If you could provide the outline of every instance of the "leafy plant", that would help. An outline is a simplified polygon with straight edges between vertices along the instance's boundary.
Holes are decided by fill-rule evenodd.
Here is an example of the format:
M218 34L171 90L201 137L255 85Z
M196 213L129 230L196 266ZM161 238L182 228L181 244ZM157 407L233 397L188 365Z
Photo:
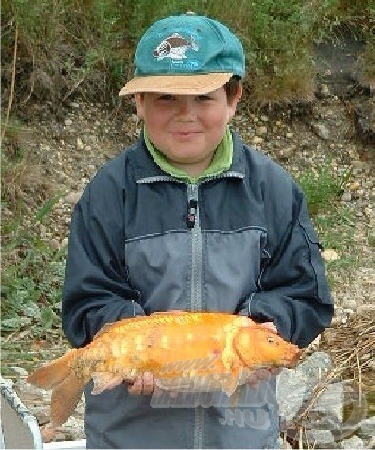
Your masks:
M3 332L15 331L31 325L35 335L41 335L47 332L53 326L58 327L61 295L61 285L63 277L65 264L65 247L58 250L51 247L49 243L45 241L23 226L19 219L7 222L5 231L13 230L3 238L5 242L3 246L3 259L2 286L1 323ZM59 195L45 203L34 216L33 223L45 220L53 205L58 200Z
M342 174L337 174L332 171L330 162L328 159L326 163L316 168L310 169L301 173L298 177L298 180L306 196L308 204L309 211L312 216L316 215L321 212L329 211L339 200L344 187L351 175L351 171L347 171Z
M340 281L342 276L349 276L347 268L353 269L358 262L359 258L359 252L356 245L355 232L356 228L354 211L340 202L340 199L344 188L351 176L351 171L347 170L341 173L338 173L332 170L331 162L328 158L322 165L317 168L310 168L301 173L298 177L298 181L302 188L306 196L309 211L323 248L333 250L337 252L338 258L334 260L326 262L328 281L331 286Z

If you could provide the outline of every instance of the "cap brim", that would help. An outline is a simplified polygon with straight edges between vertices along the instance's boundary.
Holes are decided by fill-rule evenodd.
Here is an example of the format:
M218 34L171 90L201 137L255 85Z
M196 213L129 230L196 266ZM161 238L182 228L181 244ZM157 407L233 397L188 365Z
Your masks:
M233 74L234 73L223 73L219 72L217 73L186 75L178 75L148 76L136 77L129 81L121 90L119 96L145 92L168 93L178 95L201 95L215 90L219 88L229 81Z

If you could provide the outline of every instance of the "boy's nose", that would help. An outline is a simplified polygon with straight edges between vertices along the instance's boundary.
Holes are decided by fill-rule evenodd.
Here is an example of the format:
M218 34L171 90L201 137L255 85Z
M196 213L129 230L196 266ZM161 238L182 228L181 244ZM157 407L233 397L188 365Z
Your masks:
M190 99L186 98L187 99L180 99L179 103L178 104L178 112L180 116L189 118L195 116L195 108L194 103L195 102Z

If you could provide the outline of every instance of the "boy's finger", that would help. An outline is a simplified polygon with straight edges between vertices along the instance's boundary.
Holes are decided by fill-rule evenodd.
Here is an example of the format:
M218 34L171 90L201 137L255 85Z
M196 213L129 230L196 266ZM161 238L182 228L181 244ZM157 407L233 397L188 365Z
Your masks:
M143 375L143 386L142 393L145 395L150 395L153 393L155 385L155 382L153 374L149 372L145 372Z
M128 390L129 394L134 395L139 395L142 393L143 385L143 381L142 376L139 376L134 382L133 384L128 385Z

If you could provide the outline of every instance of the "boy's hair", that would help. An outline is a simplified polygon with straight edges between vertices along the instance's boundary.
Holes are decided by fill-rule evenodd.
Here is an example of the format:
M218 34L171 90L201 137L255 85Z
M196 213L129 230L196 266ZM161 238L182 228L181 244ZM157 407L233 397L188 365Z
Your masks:
M241 78L237 76L233 75L230 79L224 86L224 87L227 97L228 102L229 102L234 98L235 98L240 88L241 84Z

